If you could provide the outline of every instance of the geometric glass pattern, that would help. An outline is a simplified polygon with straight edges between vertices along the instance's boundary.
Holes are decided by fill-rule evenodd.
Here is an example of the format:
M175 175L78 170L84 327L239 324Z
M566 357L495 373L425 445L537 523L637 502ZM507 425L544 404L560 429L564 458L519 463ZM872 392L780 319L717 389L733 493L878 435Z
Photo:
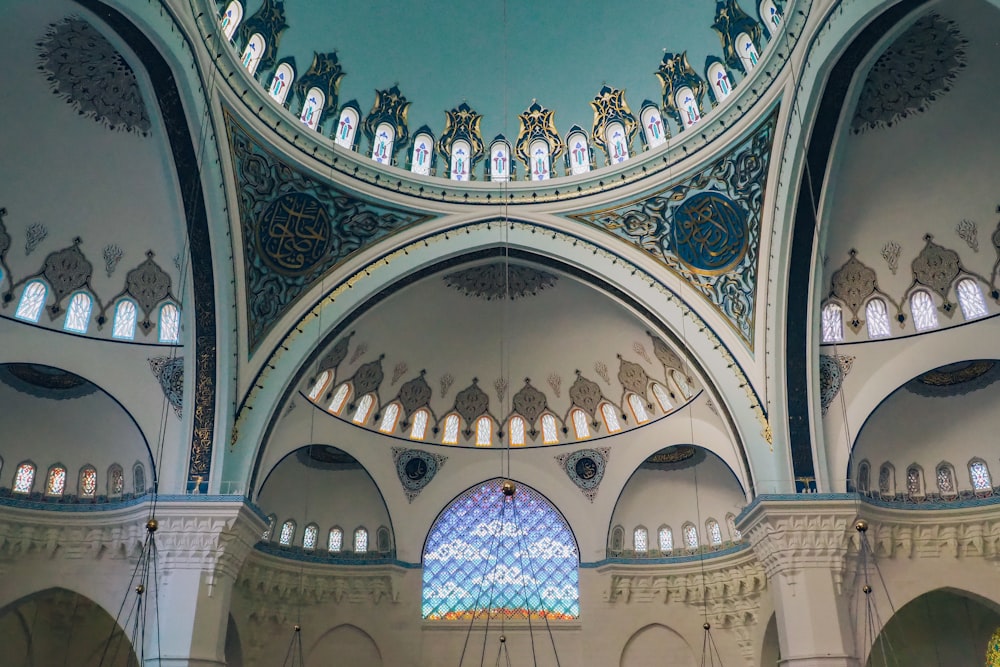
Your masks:
M167 303L163 305L160 310L158 326L159 330L159 342L164 343L175 343L179 342L179 331L180 325L179 314L179 310L175 305Z
M686 524L683 529L683 534L686 547L691 550L696 550L699 545L697 530L695 526L691 524Z
M720 526L718 522L714 520L710 520L706 523L710 541L713 546L718 546L722 544L722 536Z
M144 494L146 490L145 473L142 464L137 463L134 467L133 471L134 487L134 491L136 495L140 495Z
M653 393L663 412L665 413L672 409L672 404L665 388L661 385L657 383L653 383L652 387Z
M551 414L544 414L541 421L542 425L543 439L544 444L554 444L558 442L557 427L555 419Z
M303 548L307 550L312 550L316 548L316 545L318 533L318 527L314 524L310 524L305 528L303 536Z
M134 339L137 319L137 311L135 303L126 299L119 302L115 310L113 333L113 338L130 340Z
M476 446L491 446L492 430L492 420L488 417L484 416L479 418L477 425L477 437Z
M648 551L648 538L647 529L643 527L637 527L634 532L634 550L640 553L644 553Z
M982 461L974 461L969 466L970 476L974 490L978 491L989 490L993 489L990 475L987 465Z
M985 316L988 314L985 301L981 290L978 285L974 280L966 278L960 281L957 286L957 291L959 303L965 319L970 320Z
M936 473L938 489L942 493L954 493L955 489L951 467L943 465L938 467Z
M385 410L379 429L382 433L392 433L394 429L399 413L399 404L395 403L391 403Z
M46 495L62 495L65 489L66 475L66 469L62 467L54 467L49 470L46 486Z
M334 528L330 530L328 537L328 543L327 547L329 552L334 553L339 553L343 547L343 531L339 528Z
M120 495L123 493L124 485L124 477L123 472L120 466L114 465L109 471L109 489L110 495Z
M80 493L82 497L94 497L96 493L97 481L97 473L95 468L86 468L81 472L80 483Z
M673 549L673 539L672 530L668 527L660 527L658 537L659 549L663 552L671 552Z
M263 532L261 539L265 541L269 540L273 532L277 519L276 515L273 514L268 516L267 521L267 526Z
M833 343L842 341L844 337L842 310L840 306L834 303L830 303L822 309L822 342L827 343Z
M879 480L879 490L881 494L889 494L894 493L894 481L891 467L887 465L883 465L880 469Z
M373 403L374 399L372 394L365 394L358 403L355 413L352 419L353 422L359 424L363 424L367 421L368 415Z
M345 404L351 389L347 383L343 383L338 387L328 408L328 411L338 416Z
M920 470L914 467L910 467L907 472L907 492L910 497L913 497L921 495L921 489Z
M621 427L614 407L608 403L604 403L602 406L602 413L609 433L614 433L620 431Z
M511 446L522 446L526 444L525 430L525 422L523 418L515 416L510 419L509 436L509 442Z
M423 593L422 616L425 620L470 620L475 618L536 619L576 619L579 615L578 553L574 537L564 518L549 502L534 490L517 483L513 497L503 495L500 478L479 484L461 494L437 518L428 536L423 557Z
M92 299L86 294L81 292L74 295L70 301L65 319L64 326L64 330L80 333L86 333L89 325L89 321L92 305Z
M680 391L680 392L685 399L689 398L693 395L691 389L685 378L677 371L672 371L671 376Z
M355 530L354 537L354 552L359 553L364 553L368 551L368 531L364 528L359 528Z
M649 416L644 402L637 394L631 394L627 400L638 425L649 421Z
M317 400L329 381L331 374L329 371L324 371L316 380L308 395L308 398L313 401Z
M279 537L279 542L281 545L288 546L290 545L294 536L295 528L295 521L289 520L282 525Z
M35 468L32 464L24 463L19 466L15 474L13 491L19 493L30 493L33 486L35 474Z
M39 318L47 296L47 288L43 282L37 280L28 283L22 294L15 316L20 319L32 322L37 322Z
M452 414L447 417L445 421L444 431L444 435L442 440L443 444L457 444L460 424L460 419L458 415Z
M915 327L917 331L924 331L938 327L938 319L933 300L926 291L920 290L913 294L910 300L911 311Z
M885 302L881 299L876 298L869 301L865 310L867 321L867 330L869 338L877 338L889 336L890 332L889 318Z
M578 439L584 439L589 437L589 429L585 413L580 409L574 409L572 413L572 419L576 437Z
M429 416L429 412L425 409L420 409L414 414L413 423L409 438L416 440L423 440L425 436Z

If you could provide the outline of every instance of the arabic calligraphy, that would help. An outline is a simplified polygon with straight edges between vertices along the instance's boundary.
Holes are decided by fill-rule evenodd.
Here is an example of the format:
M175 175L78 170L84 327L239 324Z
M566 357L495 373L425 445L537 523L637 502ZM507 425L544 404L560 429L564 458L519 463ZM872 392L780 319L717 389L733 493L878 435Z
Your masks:
M330 249L332 237L332 225L327 209L315 198L302 192L292 192L280 196L265 208L256 227L256 240L262 258L269 267L286 276L300 275L309 271L326 257Z
M679 260L695 273L712 276L725 273L740 263L748 249L749 239L747 224L747 214L730 199L717 192L700 192L688 198L674 210L671 228L671 248Z

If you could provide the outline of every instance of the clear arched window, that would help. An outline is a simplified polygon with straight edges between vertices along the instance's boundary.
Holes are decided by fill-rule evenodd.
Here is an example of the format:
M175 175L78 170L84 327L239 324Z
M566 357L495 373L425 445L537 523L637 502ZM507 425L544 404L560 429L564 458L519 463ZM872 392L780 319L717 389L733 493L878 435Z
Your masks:
M610 164L616 164L624 162L629 158L629 153L627 137L624 126L617 121L610 123L606 126L605 139L607 149L608 157Z
M337 131L335 137L335 143L349 150L353 149L357 129L359 122L359 114L353 107L345 107L342 111L338 122Z
M690 384L684 374L676 370L671 371L671 378L685 400L689 399L693 394Z
M281 63L277 68L271 82L269 89L269 93L274 100L279 104L284 104L291 86L294 79L294 71L289 63Z
M450 414L446 417L443 431L442 444L457 444L458 440L460 425L460 417L456 414Z
M558 433L557 424L554 416L547 413L542 416L541 422L542 426L543 444L554 444L558 443Z
M685 128L694 126L701 119L699 107L693 91L690 87L684 86L676 91L674 99Z
M954 472L953 468L948 464L940 464L936 470L936 479L939 492L944 495L954 495L956 492Z
M870 489L870 466L867 461L863 461L858 465L857 478L857 490L862 493L867 493Z
M575 434L577 439L584 439L590 437L589 428L586 415L582 409L576 408L571 413L571 418L574 428Z
M343 549L343 530L338 527L334 527L329 531L327 548L330 553L340 553Z
M987 491L992 490L992 485L991 476L987 465L982 459L975 459L969 463L969 473L972 486L975 491Z
M917 466L910 466L907 470L907 494L911 497L920 497L924 495L923 488L923 483L921 469Z
M731 514L727 514L726 519L727 526L731 540L738 543L742 538L742 532L736 527L735 516Z
M840 306L835 303L829 303L822 309L822 342L827 343L834 343L843 341L844 337L843 318L843 312Z
M750 37L747 33L740 33L735 40L735 46L741 62L746 73L749 74L758 63L759 57L756 47Z
M570 165L570 171L572 175L588 173L591 169L589 142L585 133L581 132L573 132L566 138L566 144L568 148L568 157Z
M761 0L759 7L760 19L764 21L769 31L773 35L780 26L781 22L781 15L773 0Z
M510 180L511 174L510 145L505 141L495 141L490 147L490 179L494 182L505 182Z
M526 429L525 420L519 416L513 416L509 423L509 441L511 446L524 446L526 443Z
M717 101L720 101L728 96L732 91L732 85L729 78L728 73L721 62L714 62L708 69L709 82L712 87L713 93Z
M90 296L83 292L77 292L71 299L68 306L64 323L64 330L79 333L86 333L88 329L92 307L92 300Z
M275 525L276 527L277 518L275 514L272 514L267 517L267 526L263 532L261 538L262 541L267 541L271 538L274 533Z
M637 424L642 424L648 422L650 418L644 400L636 394L630 394L628 397L628 403Z
M633 540L634 551L638 553L644 553L648 552L648 536L647 529L644 527L640 526L634 529Z
M113 323L113 337L117 339L128 340L134 339L137 321L137 308L135 302L128 299L123 299L116 305Z
M697 529L692 523L686 523L683 528L683 535L686 548L690 550L697 550L699 546L699 542Z
M80 471L79 486L79 495L83 498L92 498L96 496L97 484L97 472L95 468L91 466L86 466Z
M608 433L615 433L621 430L621 426L615 407L606 402L601 405L601 411Z
M706 523L706 529L711 546L721 546L723 540L720 525L715 519L709 519Z
M428 133L420 133L413 139L413 146L411 158L411 171L417 174L428 175L430 174L434 142L433 138Z
M172 303L168 303L163 305L160 309L158 321L159 342L164 343L178 343L180 331L180 315L178 307Z
M451 147L450 164L450 179L458 181L470 181L471 157L472 152L471 145L466 141L461 139L453 142Z
M624 548L624 530L622 526L618 525L612 529L610 543L610 550L618 554L622 552Z
M391 125L387 123L380 123L376 128L372 149L372 159L381 164L391 164L393 149L395 138L395 128Z
M248 71L251 76L255 74L265 50L265 41L262 35L256 33L251 36L243 53L242 60L243 67Z
M279 543L283 546L290 546L294 537L296 526L295 522L292 520L288 520L283 523L279 535Z
M358 402L352 420L354 423L361 424L365 424L367 421L372 408L374 404L374 395L369 393L363 396Z
M354 530L354 536L353 551L356 553L366 553L368 550L368 533L367 529L361 527Z
M487 447L492 446L492 419L487 416L482 416L477 420L476 431L476 446Z
M879 492L883 495L895 495L895 477L893 465L885 463L880 467L879 476Z
M918 290L911 295L910 304L914 325L917 331L924 331L935 328L939 325L935 304L929 293L923 290Z
M16 493L28 494L32 492L36 470L34 465L26 462L19 465L15 472L13 486L12 490Z
M62 496L64 492L66 483L66 468L60 465L56 465L49 469L46 481L45 494L51 496Z
M664 144L667 140L664 125L661 114L658 108L654 106L648 106L642 110L641 118L643 133L647 146L652 149Z
M422 616L424 620L468 620L488 614L490 618L523 619L529 616L569 620L579 617L578 549L570 528L558 510L545 498L526 485L518 483L514 495L508 499L501 491L502 479L494 479L476 485L460 495L440 513L428 534L423 555Z
M878 338L890 336L890 328L889 317L885 301L880 298L875 298L868 301L865 309L866 319L866 325L869 338Z
M307 90L306 99L300 117L301 122L311 129L314 130L318 129L325 102L325 94L318 88L314 87Z
M133 476L135 495L143 495L146 491L145 471L142 463L136 463L133 469Z
M41 280L32 280L25 287L23 291L17 308L15 313L16 318L31 322L38 322L47 297L47 286Z
M229 3L224 11L220 20L220 27L223 34L227 40L232 40L234 34L242 19L243 13L243 8L241 4L235 0Z
M666 389L658 383L652 383L652 389L653 393L662 411L665 413L669 412L673 407Z
M397 422L400 410L399 404L393 403L387 406L383 414L379 429L381 432L389 434L393 433Z
M315 550L317 545L318 531L318 526L315 524L310 524L306 526L303 535L303 548L306 550Z
M673 536L671 528L668 526L661 526L658 531L658 547L661 552L668 553L673 552Z
M529 146L529 152L531 159L531 180L536 181L548 180L551 176L551 151L548 141L541 139L535 139Z
M350 394L350 385L346 383L343 383L338 386L328 407L328 411L336 415L340 414L347 402L347 400Z
M108 492L109 496L116 497L121 496L124 491L124 476L122 467L118 464L114 464L109 468L108 477Z
M425 438L427 426L429 419L429 412L425 409L419 409L413 416L413 420L409 438L422 441Z
M308 394L308 398L312 401L317 401L324 391L332 376L331 372L327 370L321 373L313 384Z
M965 278L958 282L957 287L957 293L960 307L966 320L971 320L986 316L988 313L982 291L979 286L973 279Z

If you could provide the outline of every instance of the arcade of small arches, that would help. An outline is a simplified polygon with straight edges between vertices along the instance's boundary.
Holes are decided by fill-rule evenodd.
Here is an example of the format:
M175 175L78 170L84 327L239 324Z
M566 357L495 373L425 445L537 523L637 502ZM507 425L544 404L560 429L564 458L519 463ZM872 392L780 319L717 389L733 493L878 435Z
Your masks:
M84 465L78 472L75 486L69 479L67 467L59 462L49 466L44 477L38 478L36 464L30 461L24 461L15 466L10 487L0 487L0 495L35 500L84 501L91 500L120 500L144 495L150 490L147 486L145 466L140 462L136 462L131 469L131 491L126 490L126 475L122 466L116 462L107 469L103 482L105 486L102 494L98 470L92 465ZM0 457L0 475L3 469L3 461ZM41 482L41 491L35 491L39 482Z
M923 468L917 464L906 466L905 483L897 487L895 466L889 462L884 462L879 466L877 483L872 483L872 468L869 460L862 460L858 462L852 485L858 492L883 498L916 501L939 499L955 499L972 494L979 497L989 497L1000 493L1000 487L994 486L988 464L984 459L977 457L968 462L966 469L969 489L963 489L964 483L960 484L953 465L947 462L941 462L934 469L934 482L936 486L936 493L928 490Z

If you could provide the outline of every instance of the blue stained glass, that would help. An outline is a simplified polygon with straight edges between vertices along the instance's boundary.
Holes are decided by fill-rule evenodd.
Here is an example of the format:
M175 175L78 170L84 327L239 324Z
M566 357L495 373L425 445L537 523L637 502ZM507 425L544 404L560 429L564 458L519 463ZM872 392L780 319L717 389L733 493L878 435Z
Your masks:
M986 464L981 461L975 461L970 466L970 473L974 489L978 491L984 490L988 490L992 488L992 484L989 472Z
M513 498L507 499L501 492L502 479L495 479L472 488L461 495L441 514L430 531L423 559L423 618L433 620L484 618L524 619L529 618L576 619L579 615L578 551L570 528L558 511L536 491L519 484Z

